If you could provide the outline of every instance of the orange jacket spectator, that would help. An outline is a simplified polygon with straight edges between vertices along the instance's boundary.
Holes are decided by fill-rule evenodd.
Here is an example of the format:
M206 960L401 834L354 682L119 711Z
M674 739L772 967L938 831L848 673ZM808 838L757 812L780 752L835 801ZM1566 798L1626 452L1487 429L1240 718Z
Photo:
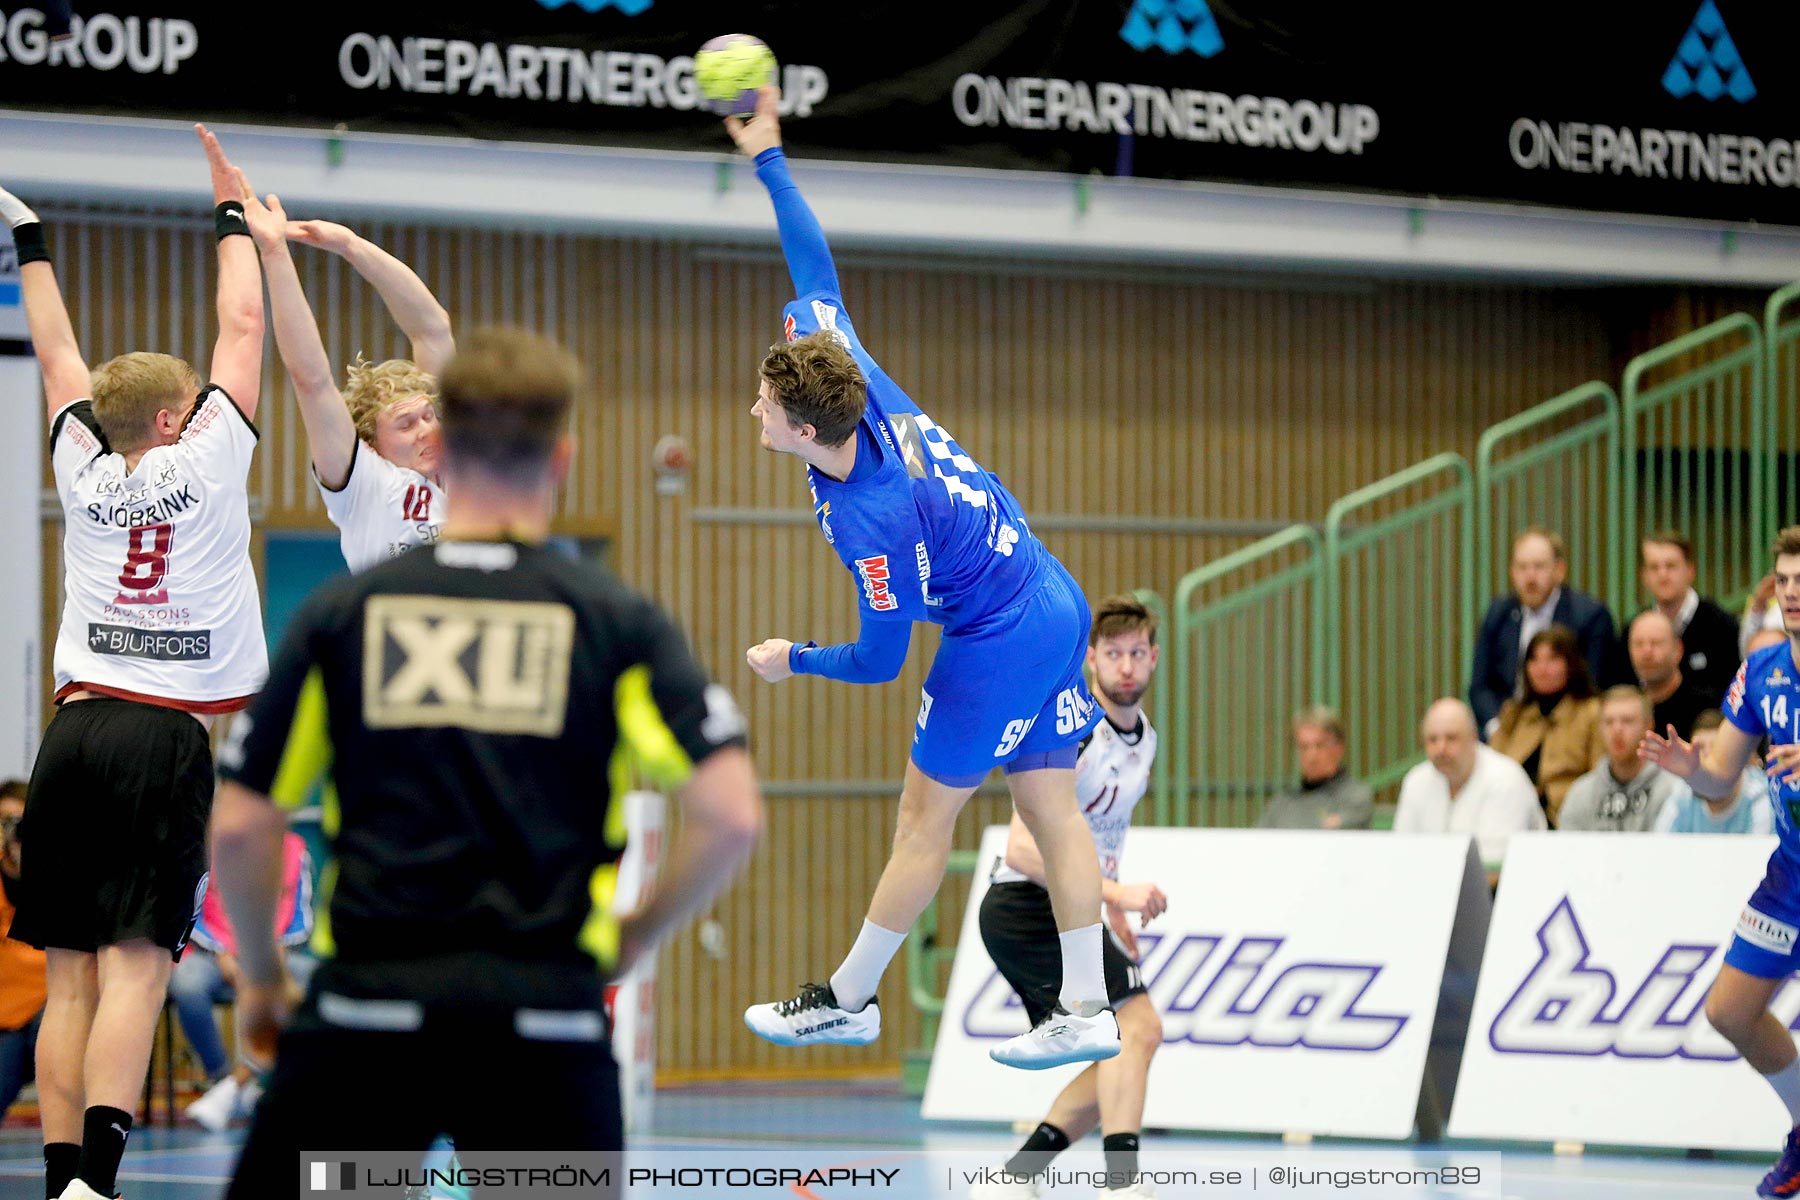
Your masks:
M3 935L11 928L15 907L11 897L0 886L0 1030L11 1030L23 1027L44 1008L46 996L45 952Z

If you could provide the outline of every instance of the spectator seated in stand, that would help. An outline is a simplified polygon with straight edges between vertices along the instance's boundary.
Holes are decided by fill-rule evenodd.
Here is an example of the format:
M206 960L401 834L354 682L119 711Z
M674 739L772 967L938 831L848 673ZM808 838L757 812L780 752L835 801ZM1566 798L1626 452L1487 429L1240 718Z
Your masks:
M1683 647L1682 674L1705 692L1721 698L1732 681L1741 658L1738 620L1711 599L1700 596L1694 586L1697 572L1692 543L1684 534L1674 530L1660 530L1645 537L1640 548L1640 579L1645 591L1653 598L1653 607L1669 618Z
M1690 790L1666 803L1655 832L1710 834L1770 834L1774 832L1773 813L1767 791L1768 779L1754 760L1742 773L1736 786L1727 798L1715 801L1701 797ZM1722 711L1714 709L1700 714L1696 720L1691 742L1703 758L1708 752L1717 730L1725 719Z
M1518 763L1479 741L1473 711L1460 699L1444 698L1428 707L1421 724L1421 736L1427 760L1413 767L1403 778L1393 828L1397 833L1464 832L1474 835L1491 887L1495 886L1511 834L1548 827L1533 784Z
M1688 737L1699 713L1719 707L1722 696L1708 691L1686 675L1682 667L1685 657L1683 641L1676 635L1673 622L1659 610L1653 608L1634 618L1629 628L1628 646L1631 663L1639 685L1653 706L1653 729L1664 735L1671 725L1683 739Z
M1576 781L1562 803L1560 830L1569 831L1648 832L1656 829L1666 806L1692 793L1680 778L1641 759L1636 750L1651 726L1653 708L1648 697L1637 689L1622 684L1607 691L1601 701L1601 727L1606 757L1591 771Z
M1292 726L1300 772L1299 786L1269 800L1259 821L1262 828L1313 829L1370 829L1373 813L1373 793L1366 784L1353 778L1343 764L1347 743L1345 727L1339 714L1329 707L1315 706L1296 714Z
M1474 653L1469 696L1482 736L1492 736L1505 698L1514 693L1524 648L1535 633L1557 623L1571 630L1598 686L1622 681L1623 672L1614 617L1601 601L1567 586L1567 549L1559 534L1534 526L1521 532L1514 539L1508 568L1513 591L1492 601L1481 624Z
M1562 625L1554 625L1531 636L1515 693L1501 709L1498 725L1488 742L1491 747L1520 763L1535 787L1550 826L1555 827L1563 800L1573 782L1592 768L1602 755L1598 693L1572 632Z

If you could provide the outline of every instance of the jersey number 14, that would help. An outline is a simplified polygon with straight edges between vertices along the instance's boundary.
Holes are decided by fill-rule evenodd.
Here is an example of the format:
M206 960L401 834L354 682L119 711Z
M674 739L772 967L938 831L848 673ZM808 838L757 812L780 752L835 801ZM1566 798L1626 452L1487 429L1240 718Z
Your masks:
M1761 698L1761 706L1766 726L1769 730L1786 729L1789 719L1789 710L1787 696L1776 696L1772 708L1770 697L1764 694Z

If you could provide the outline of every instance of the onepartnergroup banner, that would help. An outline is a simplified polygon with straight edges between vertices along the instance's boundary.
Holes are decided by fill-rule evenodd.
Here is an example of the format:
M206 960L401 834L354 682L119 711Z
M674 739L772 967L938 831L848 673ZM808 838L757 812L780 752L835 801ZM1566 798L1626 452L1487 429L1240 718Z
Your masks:
M827 1200L874 1196L886 1200L967 1197L977 1185L1002 1182L1010 1143L996 1137L991 1152L964 1146L951 1150L836 1147L785 1151L728 1151L667 1148L622 1153L470 1153L425 1161L415 1152L321 1152L301 1156L301 1196L354 1193L356 1200L423 1200L427 1197L474 1193L484 1200L529 1200L553 1196L731 1198L735 1200ZM1266 1153L1165 1151L1151 1143L1143 1152L1139 1177L1161 1197L1434 1197L1450 1200L1501 1198L1501 1156L1496 1153L1444 1153L1395 1149L1377 1150L1273 1149ZM1130 1181L1108 1171L1097 1145L1065 1152L1037 1182L1042 1197L1091 1197L1101 1188L1124 1188Z
M0 10L0 106L370 131L729 152L723 130L700 110L691 56L708 37L738 29L765 38L780 60L788 143L794 155L1374 191L1786 224L1800 223L1800 78L1787 63L1800 33L1800 6L1756 0L1657 0L1522 10L1511 20L1446 21L1435 3L1347 4L1318 0L1058 0L965 0L957 5L837 4L824 21L813 6L766 0L444 0L427 6L388 0L314 0L274 53L235 0L77 0L70 38L52 41L42 9L26 4ZM220 89L252 62L258 86Z

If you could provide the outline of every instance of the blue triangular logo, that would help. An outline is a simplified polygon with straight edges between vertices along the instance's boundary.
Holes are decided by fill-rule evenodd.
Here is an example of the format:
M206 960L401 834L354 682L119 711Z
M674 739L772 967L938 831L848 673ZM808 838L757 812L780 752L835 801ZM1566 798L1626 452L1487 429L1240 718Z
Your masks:
M1190 51L1204 58L1212 57L1224 50L1224 40L1206 0L1135 0L1119 33L1120 38L1140 53L1158 49L1167 54L1176 55Z
M1709 101L1728 96L1743 104L1756 96L1755 86L1714 0L1703 1L1661 79L1664 90L1679 99L1696 94Z

